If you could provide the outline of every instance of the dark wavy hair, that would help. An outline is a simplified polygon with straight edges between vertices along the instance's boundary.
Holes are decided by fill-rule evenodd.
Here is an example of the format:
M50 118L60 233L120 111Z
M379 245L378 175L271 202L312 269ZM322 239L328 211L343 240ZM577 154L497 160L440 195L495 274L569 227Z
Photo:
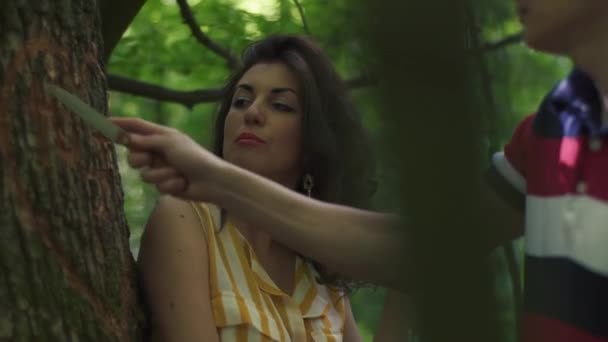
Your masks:
M240 66L227 82L217 114L214 130L213 152L222 158L225 120L230 109L236 86L241 77L253 66L259 63L281 62L294 73L302 89L299 99L303 113L302 122L302 175L309 173L315 181L311 196L319 200L361 208L370 208L372 197L376 189L375 172L376 165L369 139L363 128L344 83L328 58L317 44L309 37L294 35L273 35L252 44L244 50ZM336 274L328 274L322 266L313 262L321 277L320 282L348 289L350 281ZM295 191L305 193L301 179Z

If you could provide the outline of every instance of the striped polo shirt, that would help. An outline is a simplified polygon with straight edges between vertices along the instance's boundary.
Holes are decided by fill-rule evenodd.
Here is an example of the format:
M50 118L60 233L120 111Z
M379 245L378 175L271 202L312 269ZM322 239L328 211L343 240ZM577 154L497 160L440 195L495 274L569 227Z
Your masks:
M209 258L209 271L210 291L213 314L219 337L223 341L245 342L258 341L341 341L345 319L345 298L343 293L319 284L316 280L318 274L311 264L297 257L294 286L294 292L291 296L283 292L273 281L261 265L249 243L240 233L238 229L228 220L220 230L219 210L214 205L191 202L199 218L207 239Z
M525 292L522 339L527 342L608 342L608 123L602 124L602 106L599 94L592 80L584 72L575 69L567 78L559 83L543 101L537 113L529 116L520 123L503 152L495 154L493 158L494 184L498 192L525 209Z

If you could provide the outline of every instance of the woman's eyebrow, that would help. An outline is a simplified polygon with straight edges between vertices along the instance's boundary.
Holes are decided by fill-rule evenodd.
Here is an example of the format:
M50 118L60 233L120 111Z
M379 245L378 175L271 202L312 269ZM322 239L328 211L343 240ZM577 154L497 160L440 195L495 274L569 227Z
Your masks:
M276 94L277 93L282 93L288 91L289 91L297 95L298 93L292 88L287 87L284 87L280 88L272 88L271 92Z
M282 87L278 88L273 88L271 91L271 92L276 94L277 93L287 92L291 92L297 95L297 93L293 88L285 87Z
M275 94L286 92L291 92L296 95L297 95L297 93L295 89L288 87L279 87L271 89L271 93ZM236 86L237 89L242 89L252 93L254 92L254 88L252 85L245 83L241 83Z
M246 83L242 83L237 85L237 88L240 88L250 92L254 92L254 90L252 86Z

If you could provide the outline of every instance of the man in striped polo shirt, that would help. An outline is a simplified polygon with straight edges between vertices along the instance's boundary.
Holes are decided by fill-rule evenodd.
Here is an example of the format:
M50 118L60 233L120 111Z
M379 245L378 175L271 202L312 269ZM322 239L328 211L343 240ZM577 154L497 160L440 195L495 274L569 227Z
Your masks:
M503 152L494 155L491 181L498 193L515 205L525 209L526 262L525 267L525 310L523 318L523 342L565 341L592 342L608 341L608 109L608 28L608 0L520 0L518 10L525 29L525 39L528 45L538 50L568 56L576 65L574 71L551 91L541 104L537 113L529 116L521 122Z

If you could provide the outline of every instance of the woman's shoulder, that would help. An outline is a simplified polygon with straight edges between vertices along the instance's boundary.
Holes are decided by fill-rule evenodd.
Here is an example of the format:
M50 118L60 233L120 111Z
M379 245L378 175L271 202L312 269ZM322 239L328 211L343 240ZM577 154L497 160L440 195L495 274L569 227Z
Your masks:
M210 204L185 201L169 195L162 195L158 199L154 208L149 217L144 230L141 241L141 249L152 249L152 246L167 246L174 244L179 246L186 241L201 241L204 243L208 238L209 233L215 229L216 225L213 218L217 210L214 206Z
M174 224L178 221L180 226L202 227L206 233L209 231L218 231L221 223L221 209L211 203L203 202L187 201L168 195L160 195L148 221L148 225L152 224L158 221L171 222Z

